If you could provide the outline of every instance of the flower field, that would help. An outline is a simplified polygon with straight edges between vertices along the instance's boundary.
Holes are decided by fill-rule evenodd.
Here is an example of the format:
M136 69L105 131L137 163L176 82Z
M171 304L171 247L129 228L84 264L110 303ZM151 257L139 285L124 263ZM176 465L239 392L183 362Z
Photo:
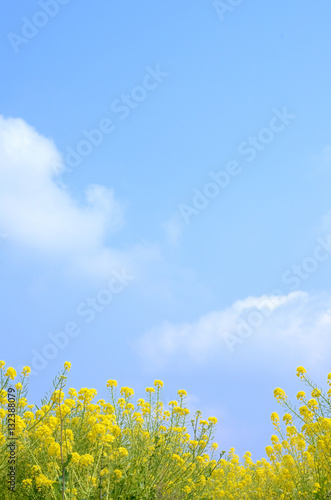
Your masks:
M14 367L6 368L4 362L0 361L1 386L0 401L0 418L1 424L0 499L65 499L69 500L116 499L138 500L161 499L175 500L186 499L239 499L331 499L331 389L324 391L313 384L303 367L297 367L297 374L302 380L305 390L297 393L297 406L291 403L282 389L275 389L274 394L283 409L282 416L272 412L271 418L274 429L270 446L265 447L268 459L263 458L254 464L248 451L240 460L233 449L219 453L217 444L213 441L217 417L204 418L199 411L192 415L186 405L186 391L179 390L175 400L166 403L162 401L162 380L155 380L152 387L147 388L145 398L135 399L133 389L126 387L118 389L116 380L107 380L109 395L106 401L98 398L96 389L83 388L78 391L66 386L70 363L66 362L62 371L54 380L52 390L38 406L28 402L27 393L30 368L26 366L18 378ZM331 373L326 381L331 385Z

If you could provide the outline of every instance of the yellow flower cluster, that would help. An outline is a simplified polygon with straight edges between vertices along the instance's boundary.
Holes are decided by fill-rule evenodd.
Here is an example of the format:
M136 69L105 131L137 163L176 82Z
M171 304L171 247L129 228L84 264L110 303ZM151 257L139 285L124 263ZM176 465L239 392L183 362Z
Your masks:
M141 398L134 402L134 389L124 386L117 397L117 380L108 380L109 400L99 399L96 403L97 390L87 388L66 390L66 375L72 366L66 362L62 373L54 380L54 390L40 407L28 404L26 397L28 367L23 368L20 381L16 383L17 394L15 431L20 454L20 465L17 469L17 498L24 499L42 498L46 500L60 498L75 500L84 498L118 500L122 498L153 498L203 500L239 500L244 499L261 500L288 499L297 500L317 498L327 499L331 490L331 419L330 388L326 394L309 380L303 367L298 367L297 374L309 388L309 397L302 390L296 395L301 405L298 410L292 408L284 391L278 387L274 392L275 398L287 410L281 419L276 411L270 415L275 431L271 438L271 444L266 447L266 457L254 463L250 453L246 452L241 461L233 448L216 456L217 444L213 440L217 418L212 416L204 420L199 410L192 416L184 403L187 392L181 389L177 392L178 398L169 402L166 411L160 395L163 385L162 380L155 380L153 386L146 389L147 399ZM17 372L12 368L4 369L5 363L0 360L0 445L2 449L0 456L0 499L10 499L6 484L6 469L8 454L6 447L6 389ZM331 386L331 373L326 382Z

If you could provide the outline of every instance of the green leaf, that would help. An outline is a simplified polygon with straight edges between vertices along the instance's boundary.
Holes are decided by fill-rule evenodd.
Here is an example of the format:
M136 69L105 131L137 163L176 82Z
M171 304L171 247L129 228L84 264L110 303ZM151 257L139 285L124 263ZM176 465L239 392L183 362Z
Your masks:
M60 486L59 482L57 482L53 484L53 487L56 492L60 492Z

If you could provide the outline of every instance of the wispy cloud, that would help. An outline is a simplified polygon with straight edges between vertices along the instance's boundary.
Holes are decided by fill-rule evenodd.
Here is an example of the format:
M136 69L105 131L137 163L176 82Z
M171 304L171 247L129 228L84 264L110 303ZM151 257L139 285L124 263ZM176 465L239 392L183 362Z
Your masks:
M235 302L229 307L219 311L210 312L191 322L184 322L179 324L164 323L153 328L140 338L137 345L138 350L143 358L156 365L165 365L179 358L187 360L191 363L203 365L216 358L219 363L236 357L249 359L251 364L257 356L265 355L265 359L281 357L284 348L295 357L302 355L308 357L312 364L324 358L330 343L331 309L331 297L314 297L299 291L280 296L274 295L266 295L259 297L251 297ZM254 314L256 318L256 326L248 330L246 325L253 326ZM232 348L231 340L235 339L236 349L229 349L229 344ZM257 321L259 315L262 320Z

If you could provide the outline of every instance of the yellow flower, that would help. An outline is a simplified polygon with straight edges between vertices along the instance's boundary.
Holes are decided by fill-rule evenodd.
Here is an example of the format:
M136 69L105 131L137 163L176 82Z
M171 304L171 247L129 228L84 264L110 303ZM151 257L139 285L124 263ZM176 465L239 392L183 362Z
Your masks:
M15 385L16 390L18 390L18 391L22 389L22 384L19 382L16 384Z
M157 387L163 387L163 381L159 380L155 380L154 382L154 386Z
M298 367L297 368L297 373L296 375L301 378L303 378L305 373L307 373L304 367L300 366Z
M68 392L71 397L77 397L77 393L76 389L72 388L70 388Z
M93 456L89 454L84 454L86 455L82 455L79 460L79 465L88 466L92 465L94 461L94 460Z
M87 476L88 481L91 481L93 486L96 486L97 482L97 478L94 476Z
M211 447L213 450L217 450L218 448L218 444L217 443L213 443L211 446Z
M93 398L97 395L97 391L94 389L83 388L78 391L78 399L88 404L89 403L90 403Z
M318 483L314 483L314 489L312 493L318 493L318 492L321 488L320 484Z
M147 387L146 390L147 393L155 393L155 389L150 387Z
M292 416L290 414L286 413L285 415L284 413L283 420L285 423L287 425L292 422Z
M38 465L33 465L31 469L32 470L32 474L33 474L37 473L41 471L41 467Z
M273 412L271 415L271 419L273 423L279 423L279 417L277 413L278 412Z
M29 479L24 479L22 482L23 486L27 487L28 486L32 486L32 479L28 478Z
M73 496L69 498L72 498L72 500L77 500L77 493L78 493L76 488L72 488L70 489L69 487L68 492L68 493L72 493Z
M177 462L181 463L183 459L177 454L173 454L172 457L172 459L177 461Z
M187 392L184 390L178 390L177 394L182 398L182 397L187 396Z
M120 479L122 476L122 471L118 469L115 469L113 472L114 476L115 474L116 479Z
M112 443L115 439L115 437L111 435L107 434L101 437L101 442L107 444L108 444Z
M134 392L132 388L126 387L122 387L120 391L121 394L126 396L127 397L133 396L134 394Z
M125 407L126 403L125 399L123 398L119 398L117 402L120 407L123 408Z
M107 387L116 387L117 385L117 381L115 380L108 380L107 383Z
M71 369L71 363L67 361L64 363L64 369L68 371Z
M273 453L273 449L269 444L265 449L268 456L270 457Z
M42 486L49 487L53 486L52 485L55 481L48 479L45 475L41 474L35 478L37 490L40 491Z
M208 420L211 424L217 424L218 421L216 417L209 417Z
M64 396L64 392L61 390L56 390L52 393L51 397L51 401L54 402L58 403L63 401Z
M299 391L297 394L297 399L304 399L306 395L304 391Z
M318 403L315 399L311 399L307 402L307 406L312 409L316 408L318 407Z
M76 401L72 399L68 398L64 400L64 404L70 407L75 407L76 403Z
M279 442L279 440L278 436L274 435L272 435L271 438L271 440L274 445Z
M8 367L8 368L5 374L6 377L10 377L13 381L16 376L17 375L15 369L11 367Z
M71 462L74 463L79 463L79 461L81 457L77 452L74 452L71 454L72 456Z
M100 475L101 477L105 475L108 475L109 474L109 470L106 468L105 468L101 470Z
M5 362L1 360L0 363L0 368L3 368L5 366Z
M123 447L119 447L118 450L118 452L121 457L125 457L128 456L128 451L127 449Z
M277 400L278 402L286 399L286 395L283 389L279 388L276 388L274 391L274 396Z
M26 398L22 397L23 398L20 398L18 402L18 406L25 408L23 407L27 406L27 402L28 403Z
M23 416L25 416L23 417L27 420L33 420L34 418L34 413L29 411L26 411Z
M311 393L311 396L314 398L318 398L320 397L322 393L320 392L322 391L316 388L315 387Z
M60 446L59 443L53 442L48 448L48 454L51 456L59 457L61 452Z
M21 372L24 377L26 376L30 376L29 375L31 372L31 368L28 366L24 366L22 370L22 372Z

